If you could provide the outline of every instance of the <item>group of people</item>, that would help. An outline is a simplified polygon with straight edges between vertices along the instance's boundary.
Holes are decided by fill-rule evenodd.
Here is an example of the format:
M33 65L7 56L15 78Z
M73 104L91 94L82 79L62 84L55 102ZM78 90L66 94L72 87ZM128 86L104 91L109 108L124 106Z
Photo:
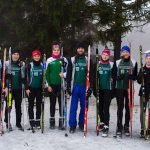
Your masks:
M131 125L132 114L130 110L131 105L133 105L133 95L134 91L133 86L133 82L137 80L140 85L144 81L139 92L141 109L140 119L141 121L141 137L144 137L146 130L145 120L143 119L146 107L148 103L150 95L150 53L147 53L145 57L145 66L138 72L138 67L137 62L130 57L130 47L125 45L121 49L121 58L114 62L110 62L110 50L105 48L100 55L102 58L97 61L97 65L91 62L90 77L90 88L86 91L87 62L87 57L85 54L86 49L83 43L79 43L76 48L76 55L68 59L61 55L61 50L58 42L52 42L52 50L51 57L48 58L46 62L46 85L43 87L48 89L50 101L50 117L49 121L51 130L55 128L55 110L57 99L59 104L59 128L62 129L64 120L61 109L63 104L61 98L61 79L65 79L67 92L71 97L70 106L69 121L70 133L74 133L78 125L82 132L84 129L84 120L85 100L93 93L94 97L98 97L98 111L99 121L98 128L99 132L102 131L102 136L104 137L108 136L110 115L109 111L112 95L116 96L117 104L117 126L116 135L122 135L123 132L127 136L131 135L129 126ZM23 84L25 87L25 91L28 98L28 106L29 120L31 128L41 128L40 117L41 119L41 111L43 80L43 72L42 55L40 50L32 50L32 61L26 64L20 60L20 53L17 49L13 49L11 55L11 72L8 72L9 64L10 60L3 64L0 65L2 70L4 64L6 67L6 86L4 90L1 90L2 94L8 95L9 84L7 84L7 80L11 80L11 87L13 99L15 100L16 118L16 125L19 129L23 128L21 124L21 118L22 114L21 110L22 96L23 98L22 92ZM6 128L11 128L11 124L8 124L8 108L6 104L5 115ZM78 121L77 118L78 101L80 104L80 111ZM123 111L125 105L125 122L123 125ZM149 122L147 129L148 134L150 134L150 124ZM34 115L34 105L36 105L36 115ZM143 88L144 90L144 101L143 98ZM64 69L62 70L62 65ZM34 102L36 98L36 103Z

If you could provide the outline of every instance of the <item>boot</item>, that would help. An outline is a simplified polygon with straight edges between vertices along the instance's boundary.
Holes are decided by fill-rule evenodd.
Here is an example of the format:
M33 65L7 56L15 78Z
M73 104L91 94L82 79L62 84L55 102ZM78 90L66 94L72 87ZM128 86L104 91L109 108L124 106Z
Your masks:
M55 129L55 118L50 118L50 129Z

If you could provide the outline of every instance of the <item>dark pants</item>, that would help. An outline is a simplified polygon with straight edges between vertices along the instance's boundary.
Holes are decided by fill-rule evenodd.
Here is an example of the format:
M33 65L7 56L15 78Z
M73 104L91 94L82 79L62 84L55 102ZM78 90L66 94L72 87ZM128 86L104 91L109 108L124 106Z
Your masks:
M42 95L42 88L31 88L30 90L31 92L28 98L28 100L29 104L28 109L30 124L32 126L34 126L35 120L38 122L40 122L41 112ZM34 104L36 104L36 120L34 117ZM36 103L34 103L34 102L36 98Z
M109 126L109 117L110 119L109 109L111 101L111 91L109 90L100 90L99 93L100 91L99 98L99 110L100 122L102 122L106 125Z
M55 111L56 103L56 99L58 96L59 110L59 114L60 116L64 114L61 114L61 86L59 85L55 86L57 85L53 85L51 86L53 91L50 93L50 117L53 117L51 118L55 117Z
M118 106L117 115L117 126L118 128L122 128L123 127L122 122L123 114L124 104L124 100L125 102L125 124L123 124L127 127L129 127L130 116L129 105L128 92L127 90L117 89L116 90L117 105Z
M21 122L21 118L22 114L21 110L22 96L22 89L13 89L12 92L12 99L16 100L15 101L15 105L16 115L16 125L20 124ZM8 112L7 101L6 103L5 116L5 120L4 120L7 124L8 122Z

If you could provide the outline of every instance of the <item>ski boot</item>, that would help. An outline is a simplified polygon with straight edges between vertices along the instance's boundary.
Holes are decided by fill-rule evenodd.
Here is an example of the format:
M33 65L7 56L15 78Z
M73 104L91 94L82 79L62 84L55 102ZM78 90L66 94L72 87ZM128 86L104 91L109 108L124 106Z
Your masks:
M145 130L143 129L141 129L140 136L140 138L144 138L145 132Z
M16 126L19 130L24 131L24 130L21 124L19 123L17 123Z
M144 139L145 137L145 140L149 140L150 138L150 130L149 127L146 131L145 135Z
M40 122L41 121L36 121L35 124L36 129L41 129Z
M50 129L55 129L55 118L50 118Z
M8 131L12 131L12 125L10 123L9 126L7 122L6 124L6 127Z
M83 133L84 129L84 125L79 125L80 132L81 130Z
M102 132L102 137L108 137L109 127L106 125L105 124L103 131L102 130L103 134Z
M116 133L113 137L115 138L120 137L118 138L122 138L122 127L117 127Z
M64 130L64 119L63 118L59 118L59 128L60 130Z
M129 127L125 126L124 127L124 132L125 136L130 136Z
M70 132L71 133L75 133L76 129L76 127L70 127L69 133Z

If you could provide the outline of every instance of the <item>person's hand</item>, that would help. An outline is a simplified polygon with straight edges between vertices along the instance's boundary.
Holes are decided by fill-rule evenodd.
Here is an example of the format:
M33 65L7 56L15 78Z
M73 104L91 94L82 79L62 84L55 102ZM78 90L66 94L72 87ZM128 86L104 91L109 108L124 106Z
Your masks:
M29 97L29 96L31 92L28 88L26 91L27 96Z
M62 72L58 75L62 78L64 78L64 73Z
M53 91L51 86L48 86L48 92L52 92Z
M6 98L8 95L8 88L5 88L3 92Z

